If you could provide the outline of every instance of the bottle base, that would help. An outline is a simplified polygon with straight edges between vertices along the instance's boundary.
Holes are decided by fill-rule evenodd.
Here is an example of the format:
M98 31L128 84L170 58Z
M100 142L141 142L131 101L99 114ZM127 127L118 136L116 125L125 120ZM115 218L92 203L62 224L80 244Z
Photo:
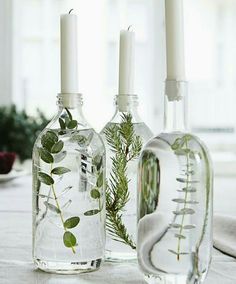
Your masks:
M116 252L106 251L105 256L105 261L107 262L111 262L120 263L129 262L136 263L137 261L137 256L136 252L132 253L120 253Z
M171 274L167 274L169 275L144 275L144 279L146 283L151 284L180 284L184 283L191 284L198 284L203 283L203 279L200 279L194 278L191 280L190 281L186 275L180 275L182 274L177 275Z
M61 262L47 261L40 259L35 259L34 262L37 268L41 270L49 273L62 274L76 274L87 273L95 271L99 269L101 265L102 260L101 258L99 259L93 260L85 262Z

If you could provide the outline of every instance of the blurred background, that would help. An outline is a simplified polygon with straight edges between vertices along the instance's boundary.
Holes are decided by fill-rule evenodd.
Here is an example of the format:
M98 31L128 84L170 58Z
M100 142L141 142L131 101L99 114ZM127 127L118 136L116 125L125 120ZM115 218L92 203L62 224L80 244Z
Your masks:
M16 139L15 133L21 132L20 124L25 129L25 114L19 113L22 109L29 116L34 116L40 126L56 112L56 96L60 91L59 32L60 14L67 13L72 7L79 18L79 58L78 62L79 70L79 88L84 97L84 112L89 121L98 132L111 117L114 111L113 100L117 93L118 79L118 61L119 31L131 25L136 34L136 68L135 86L136 92L139 96L140 106L139 112L144 120L156 134L162 129L163 121L163 95L165 75L165 45L164 0L20 0L0 0L0 112L1 120L6 116L5 106L16 105L13 127L9 123L4 133L13 131L12 139ZM236 0L184 0L186 72L189 83L189 124L191 129L207 143L212 153L218 187L228 186L229 190L236 191L231 179L236 179L236 93L236 39L235 35L236 17ZM10 111L7 115L11 117L14 112ZM6 124L2 124L1 128L6 128ZM15 140L15 144L20 144Z

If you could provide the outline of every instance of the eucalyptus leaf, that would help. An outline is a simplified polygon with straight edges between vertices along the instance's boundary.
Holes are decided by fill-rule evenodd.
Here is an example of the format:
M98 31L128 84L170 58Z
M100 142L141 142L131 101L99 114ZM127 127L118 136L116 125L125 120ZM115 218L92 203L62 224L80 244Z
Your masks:
M72 117L72 115L68 109L69 108L65 108L66 111L70 120L74 119Z
M59 118L59 121L60 127L62 130L66 129L66 125L63 119L61 118Z
M99 191L95 188L91 190L90 194L92 198L97 199L101 197L99 196L101 196Z
M184 203L187 201L185 199L179 198L175 198L171 200L174 202L179 203Z
M63 236L63 241L65 246L68 247L72 247L76 245L76 238L71 232L67 231L66 231Z
M62 210L63 209L66 209L71 205L72 201L70 198L65 204L61 205Z
M181 225L176 223L173 223L169 225L173 228L181 228L182 226Z
M52 177L47 174L43 172L38 172L38 179L43 183L47 185L51 185L54 184L54 181Z
M39 197L43 198L54 199L48 195L42 194L38 194Z
M168 249L168 251L176 255L178 255L180 254L174 251L175 250Z
M173 144L171 146L172 150L177 150L181 145L181 138L177 138Z
M179 211L182 212L184 214L193 214L196 212L191 208L184 208Z
M102 187L103 183L103 172L101 172L98 177L97 179L97 183L96 184L98 188Z
M193 137L189 134L186 134L183 138L185 141L186 142L190 141L192 138Z
M181 239L186 239L186 237L184 235L180 234L175 234L175 237Z
M64 222L64 227L68 229L74 228L75 227L79 224L80 220L80 218L76 216L74 217L72 217L68 219Z
M56 133L50 130L48 131L43 135L41 139L41 143L44 148L50 152L53 145L58 141L58 137Z
M85 217L86 216L90 216L98 214L100 211L99 209L94 209L84 212Z
M76 142L81 146L83 146L84 145L86 141L86 137L82 135L78 134L76 134L72 136L71 139L72 142Z
M53 169L52 169L51 173L56 175L60 175L70 172L71 170L65 167L57 167Z
M91 142L93 138L94 134L94 132L91 132L86 139L86 144L87 146L90 145Z
M186 225L182 228L185 229L192 229L196 228L196 226L194 225L189 224L191 225Z
M39 148L39 152L41 159L45 162L51 164L49 163L53 163L54 160L52 155L45 149L43 148Z
M65 117L65 120L66 128L67 126L70 121L69 117Z
M174 250L168 249L168 251L176 255L187 255L190 253L186 252L175 252Z
M183 188L181 189L183 190L177 190L180 192L196 192L197 191L196 188L192 187L185 187Z
M51 149L51 153L59 153L62 149L64 145L63 141L60 140L54 144Z
M44 203L47 208L52 211L58 214L62 213L61 212L56 206L46 201Z
M177 181L181 183L199 183L199 181L197 180L190 180L182 178L176 178Z
M57 133L60 135L65 135L66 134L66 130L62 130Z
M102 164L102 156L98 154L99 155L97 155L93 158L92 162L96 167L97 171L101 168Z
M54 162L57 163L61 162L66 156L67 152L65 151L63 151L59 153L54 155Z
M176 151L175 149L175 154L178 155L186 155L190 153L190 150L188 149L177 149Z
M68 129L72 129L76 127L77 127L78 123L77 120L72 120L68 122L67 127Z

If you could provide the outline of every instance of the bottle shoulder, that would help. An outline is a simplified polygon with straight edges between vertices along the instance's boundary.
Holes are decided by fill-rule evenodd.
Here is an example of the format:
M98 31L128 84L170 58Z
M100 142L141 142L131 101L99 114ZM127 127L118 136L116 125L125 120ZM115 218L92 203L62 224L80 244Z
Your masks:
M178 156L190 155L198 157L202 159L207 160L211 163L211 159L209 151L207 147L203 141L199 137L191 133L177 132L167 133L163 132L149 140L144 147L142 152L153 152L157 154L157 155L163 152L172 152Z

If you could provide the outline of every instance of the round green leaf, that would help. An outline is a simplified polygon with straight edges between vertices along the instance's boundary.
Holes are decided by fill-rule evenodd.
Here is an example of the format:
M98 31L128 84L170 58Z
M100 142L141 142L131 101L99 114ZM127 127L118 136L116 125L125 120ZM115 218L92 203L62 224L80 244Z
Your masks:
M51 153L59 153L62 149L64 145L63 141L60 140L54 144L51 149Z
M61 162L66 156L67 152L65 151L63 151L59 153L54 155L54 162L57 163Z
M67 231L66 231L63 236L63 241L65 246L68 247L72 247L76 245L76 238L71 232Z
M100 192L95 188L91 190L90 194L92 198L96 199L100 198Z
M68 219L64 222L64 227L68 229L74 228L75 227L79 224L80 220L80 218L76 216L74 217L72 217Z
M56 175L60 175L70 172L71 170L67 168L63 167L58 167L54 168L51 172L51 173Z
M38 179L43 183L47 185L51 185L54 184L54 181L52 177L47 174L42 172L38 172Z
M77 120L72 120L68 122L67 127L67 128L72 129L76 127L78 123L77 124Z
M41 143L44 148L50 152L51 152L51 149L54 144L58 141L58 137L57 134L52 131L48 130L50 131L48 131L43 135L41 139Z
M98 209L93 209L88 211L87 211L83 214L86 216L90 216L95 215L101 211Z
M45 162L51 164L49 163L53 163L54 160L52 155L45 149L44 148L40 148L39 151L41 159Z

